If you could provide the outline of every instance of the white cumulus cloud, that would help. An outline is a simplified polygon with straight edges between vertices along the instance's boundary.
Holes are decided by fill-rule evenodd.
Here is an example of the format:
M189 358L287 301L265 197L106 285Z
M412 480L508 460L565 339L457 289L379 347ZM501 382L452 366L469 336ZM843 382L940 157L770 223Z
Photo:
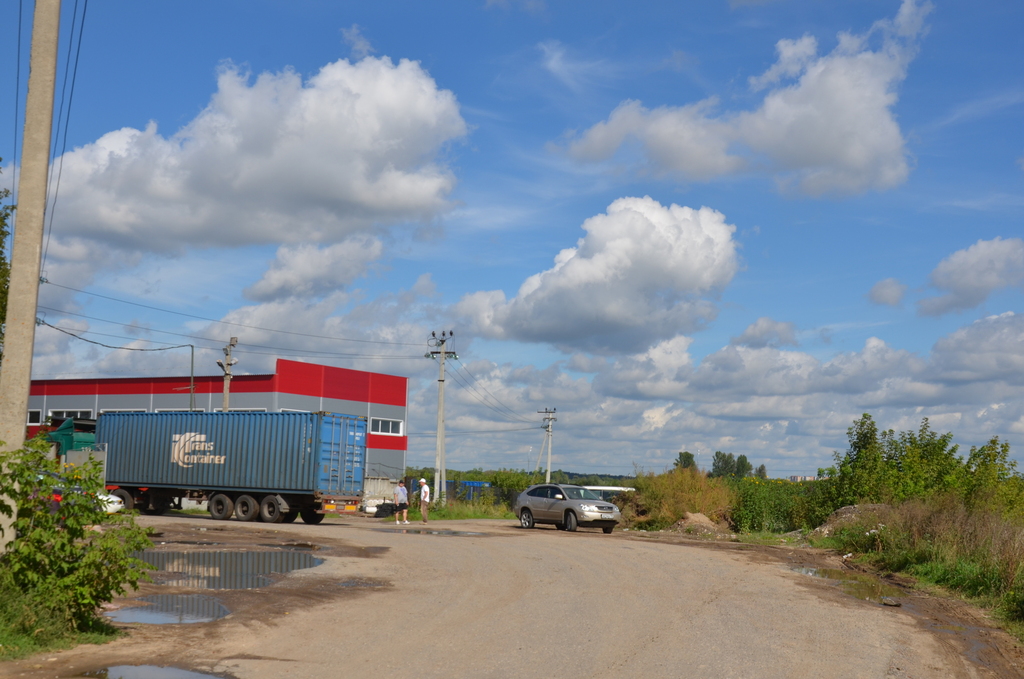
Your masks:
M891 306L900 306L908 287L895 278L887 278L875 284L868 293L868 298L875 304Z
M897 99L896 89L905 76L931 5L905 0L895 19L879 21L865 34L840 33L834 51L819 57L814 37L778 41L778 61L764 73L749 80L754 89L770 88L757 110L717 113L715 97L694 104L646 109L637 101L622 102L604 122L598 123L570 143L568 153L580 161L598 162L610 159L632 139L639 143L643 155L642 168L659 173L677 173L688 179L705 179L751 169L771 172L782 185L795 184L804 192L813 195L889 189L902 183L910 172L904 140L893 112Z
M114 131L64 156L59 209L55 226L55 238L84 238L127 250L180 252L187 243L190 247L231 246L260 243L339 242L351 234L376 225L430 219L450 208L446 198L456 183L454 175L437 158L445 143L467 133L454 94L439 87L417 62L382 58L331 62L306 81L292 70L260 74L254 79L230 65L219 72L217 90L207 107L191 122L170 136L162 136L153 122L143 130L128 128Z
M738 267L733 237L735 227L726 223L723 214L705 206L697 210L676 205L664 206L649 197L618 199L610 205L606 213L586 220L582 226L586 234L575 247L564 249L556 256L553 268L527 278L511 300L501 290L477 292L464 297L454 309L477 333L485 337L540 342L599 351L642 349L664 339L696 328L716 315L715 306L705 298L718 292L730 282Z
M991 240L980 240L968 248L957 251L942 261L930 274L930 284L946 293L938 296L926 298L918 302L918 310L921 315L936 316L951 312L967 310L980 305L995 291L1024 283L1024 240L1017 238L1003 239L998 237Z
M796 345L796 327L793 323L776 321L768 317L762 317L747 327L739 337L732 338L731 344L759 348L770 346L776 347L782 345Z
M265 301L294 296L312 298L340 290L365 273L368 264L378 259L384 247L379 239L358 235L341 242L323 248L312 244L286 245L279 248L274 262L260 280L244 291L249 300Z

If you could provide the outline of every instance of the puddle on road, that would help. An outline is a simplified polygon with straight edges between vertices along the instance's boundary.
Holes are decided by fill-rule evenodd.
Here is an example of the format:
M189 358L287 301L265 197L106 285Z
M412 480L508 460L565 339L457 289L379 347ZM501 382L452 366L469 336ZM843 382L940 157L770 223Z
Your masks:
M306 552L289 551L245 552L223 551L197 552L185 552L147 550L133 555L155 567L159 572L154 574L154 581L160 584L201 589L250 589L268 586L272 581L270 575L287 573L320 565L323 561Z
M801 567L793 570L813 577L836 581L843 592L857 598L881 604L885 603L882 598L890 599L905 596L904 592L897 587L888 584L872 576L839 569Z
M115 666L100 670L85 673L77 676L84 677L92 677L102 679L202 679L212 677L223 677L227 675L216 675L200 673L169 667L150 666L146 665L136 666L124 665L126 666Z
M293 543L264 544L260 544L257 546L273 548L285 548L295 550L316 551L320 549L320 546L311 543L297 542L291 542Z
M475 532L444 530L418 529L400 529L378 528L375 531L402 534L417 534L430 535L453 536L483 536L487 534L480 532Z
M162 541L155 543L160 545L175 544L194 546L215 546L223 544L218 542L198 540L174 540L170 541Z
M103 615L116 622L125 623L166 624L179 624L209 622L227 616L230 612L220 601L212 597L201 595L154 595L139 598L135 601L144 602L151 605L129 607L107 612Z
M367 578L353 578L338 583L339 586L347 588L365 588L369 589L376 588L383 588L389 585L384 581Z

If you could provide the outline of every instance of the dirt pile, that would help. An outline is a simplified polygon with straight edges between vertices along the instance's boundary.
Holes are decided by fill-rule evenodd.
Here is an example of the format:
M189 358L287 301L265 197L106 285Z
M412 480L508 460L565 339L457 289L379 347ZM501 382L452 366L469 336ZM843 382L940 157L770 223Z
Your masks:
M715 538L730 538L735 536L728 528L717 524L702 513L684 513L683 518L674 524L669 530L698 537Z
M839 527L858 521L866 515L881 513L891 508L886 504L861 504L841 507L833 512L823 524L812 531L808 536L814 538L831 536Z

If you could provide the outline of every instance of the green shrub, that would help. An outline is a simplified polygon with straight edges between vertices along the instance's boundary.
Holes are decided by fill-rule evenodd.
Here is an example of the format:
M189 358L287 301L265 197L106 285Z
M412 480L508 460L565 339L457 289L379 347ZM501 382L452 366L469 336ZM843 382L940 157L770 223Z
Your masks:
M33 442L21 450L0 454L0 465L7 472L0 476L0 512L13 519L13 540L0 558L0 570L4 575L4 586L13 587L29 598L34 606L61 621L66 631L83 631L95 628L98 623L97 608L146 577L147 564L130 555L151 545L143 529L136 526L131 515L107 515L95 496L104 490L101 469L95 461L79 468L62 469L59 461L49 458L46 443ZM54 499L58 494L63 496L59 503Z
M616 502L621 508L625 525L650 530L658 530L672 525L681 519L684 513L702 513L714 520L727 520L734 503L734 494L725 479L711 477L694 467L685 468L677 467L662 474L655 474L638 470L634 482L636 491L624 493L616 497Z

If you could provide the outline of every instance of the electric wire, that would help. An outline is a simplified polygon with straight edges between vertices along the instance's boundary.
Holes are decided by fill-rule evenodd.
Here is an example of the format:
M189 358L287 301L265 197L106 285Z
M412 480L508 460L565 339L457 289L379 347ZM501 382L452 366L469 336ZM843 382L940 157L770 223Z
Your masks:
M49 220L44 241L44 246L41 261L41 267L45 270L45 266L59 194L60 183L62 174L64 156L66 151L68 138L68 131L74 94L86 15L88 6L88 0L83 0L83 10L79 25L77 48L74 51L74 66L71 68L71 55L74 42L74 28L78 11L78 0L76 0L73 11L72 26L69 36L68 51L62 87L61 99L58 115L57 130L60 134L61 118L63 114L64 124L61 150L58 163L57 176L54 185L53 199L50 208ZM64 95L67 90L69 70L71 73L71 84L66 112L64 115Z
M365 358L395 360L422 360L422 356L401 356L382 354L367 354L298 349L255 344L246 344L246 346L272 350L265 352L241 349L237 352L241 354L268 355L276 355L314 358L318 357ZM223 339L213 338L148 328L131 323L124 323L40 305L39 309L56 313L74 316L134 329L201 341L210 342L213 346L199 346L196 348L212 350L218 349ZM113 335L106 335L123 339L139 340L135 338ZM95 331L83 331L91 334Z
M126 300L55 283L44 279L44 283L63 289L134 306L208 322L250 329L310 338L361 343L403 346L423 346L423 342L398 342L383 340L376 340L358 339L305 333L269 328L210 318Z
M144 352L165 351L173 349L188 347L192 347L194 345L186 344L173 346L153 348L121 347L113 346L85 338L68 330L49 323L40 319L38 323L51 328L85 342L107 348L116 350L137 351Z
M500 416L504 419L508 420L509 418L507 414L485 401L478 393L473 390L472 386L465 382L465 380L455 372L450 372L446 369L445 374L450 377L461 386L477 401ZM524 420L517 420L521 422L527 422Z
M533 421L517 413L511 408L507 406L502 402L481 383L480 380L471 373L462 361L457 358L452 359L457 363L456 371L461 371L471 379L474 387L478 386L502 409L506 411L510 417L523 422L528 422Z
M482 434L503 433L525 431L529 431L543 428L538 426L526 427L502 429L470 430L445 430L445 435L459 435ZM407 437L432 437L436 436L436 432L424 432L418 433L407 434Z
M17 194L18 146L18 123L20 115L20 86L23 16L23 0L19 0L18 4L16 68L14 106L13 154L11 166L12 170L12 176L10 200L12 209L15 205ZM0 243L0 247L5 248L7 252L12 252L15 230L16 210L10 210L8 225L10 246L5 243Z

